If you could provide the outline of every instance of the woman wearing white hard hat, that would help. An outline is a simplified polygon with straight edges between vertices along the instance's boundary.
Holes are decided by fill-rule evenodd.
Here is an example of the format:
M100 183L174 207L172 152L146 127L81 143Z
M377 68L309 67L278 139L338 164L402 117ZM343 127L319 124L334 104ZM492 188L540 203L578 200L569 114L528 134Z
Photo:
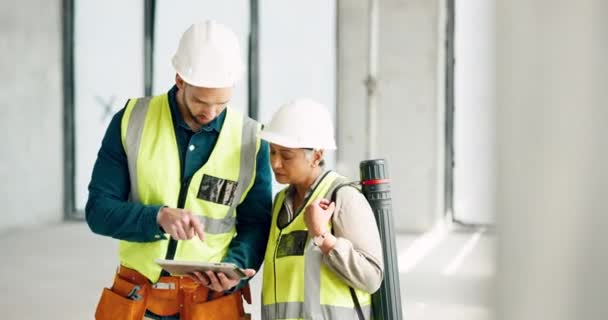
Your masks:
M380 287L383 274L382 247L372 210L364 196L354 187L346 187L348 180L334 171L325 170L323 157L326 150L336 149L333 126L330 114L324 106L310 99L300 99L282 106L258 136L270 143L270 162L277 182L289 185L277 194L273 206L272 223L264 261L262 300L262 319L371 319L371 294Z

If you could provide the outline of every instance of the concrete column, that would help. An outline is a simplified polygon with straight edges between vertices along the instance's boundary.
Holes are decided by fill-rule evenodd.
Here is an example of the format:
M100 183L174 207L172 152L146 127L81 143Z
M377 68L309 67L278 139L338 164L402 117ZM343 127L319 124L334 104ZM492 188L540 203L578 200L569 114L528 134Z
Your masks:
M606 284L608 280L608 242L605 236L608 225L608 93L606 87L608 80L608 21L605 17L608 5L604 0L559 1L551 0L499 0L497 7L497 172L497 200L499 235L498 256L498 319L510 320L543 319L561 320L582 319L606 319L608 315L606 303Z
M444 113L445 61L443 55L445 35L445 1L411 0L404 1L388 0L379 2L378 61L377 135L376 156L388 159L392 183L396 229L400 231L420 231L428 229L443 213ZM358 168L359 162L364 159L367 142L366 131L366 86L368 47L368 1L364 0L338 1L338 105L337 116L338 135L337 170L354 178L359 178Z

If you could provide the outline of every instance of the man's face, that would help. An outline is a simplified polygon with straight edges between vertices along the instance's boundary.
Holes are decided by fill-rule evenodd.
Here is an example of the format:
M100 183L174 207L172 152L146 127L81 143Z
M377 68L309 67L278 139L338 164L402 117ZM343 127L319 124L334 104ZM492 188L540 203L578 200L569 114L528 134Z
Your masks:
M181 100L185 107L187 115L190 117L190 121L200 126L206 125L215 119L226 107L232 96L232 87L222 88L205 88L192 86L182 81L177 83L181 96Z

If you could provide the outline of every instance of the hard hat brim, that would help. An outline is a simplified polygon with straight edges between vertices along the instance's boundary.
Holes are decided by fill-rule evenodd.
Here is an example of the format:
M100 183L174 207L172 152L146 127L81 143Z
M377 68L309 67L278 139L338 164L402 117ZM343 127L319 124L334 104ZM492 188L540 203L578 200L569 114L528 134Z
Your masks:
M219 82L207 81L196 81L190 77L186 76L182 73L177 70L178 68L174 66L175 72L188 84L195 87L208 88L230 88L235 87L237 81L232 81L223 83Z
M266 141L270 143L276 144L288 148L308 148L329 150L333 150L337 149L336 144L320 145L310 145L305 142L295 141L291 138L274 132L266 131L262 130L258 135L259 138Z

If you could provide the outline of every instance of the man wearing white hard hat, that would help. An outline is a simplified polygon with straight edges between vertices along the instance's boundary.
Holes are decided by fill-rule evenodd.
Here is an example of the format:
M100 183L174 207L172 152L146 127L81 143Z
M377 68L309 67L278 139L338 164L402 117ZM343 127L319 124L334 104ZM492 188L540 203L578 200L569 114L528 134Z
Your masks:
M93 232L119 239L119 267L112 287L103 291L96 312L96 319L240 319L244 318L243 299L251 302L246 280L230 279L225 273L210 271L183 276L171 275L154 261L158 259L230 263L241 269L247 277L253 276L262 263L269 229L271 202L271 179L268 144L257 137L261 125L228 106L234 87L243 75L244 69L238 38L230 29L212 20L191 25L183 34L171 63L176 71L175 84L166 94L151 97L133 98L113 118L107 130L93 171L86 208L86 219Z
M361 319L371 319L371 294L380 287L383 275L383 259L381 243L373 212L365 197L349 183L348 179L335 172L324 168L324 151L336 149L333 126L329 112L324 106L310 99L300 99L282 106L258 136L270 143L270 161L276 180L280 183L290 185L276 195L273 207L271 228L264 261L262 300L262 320L287 319Z

